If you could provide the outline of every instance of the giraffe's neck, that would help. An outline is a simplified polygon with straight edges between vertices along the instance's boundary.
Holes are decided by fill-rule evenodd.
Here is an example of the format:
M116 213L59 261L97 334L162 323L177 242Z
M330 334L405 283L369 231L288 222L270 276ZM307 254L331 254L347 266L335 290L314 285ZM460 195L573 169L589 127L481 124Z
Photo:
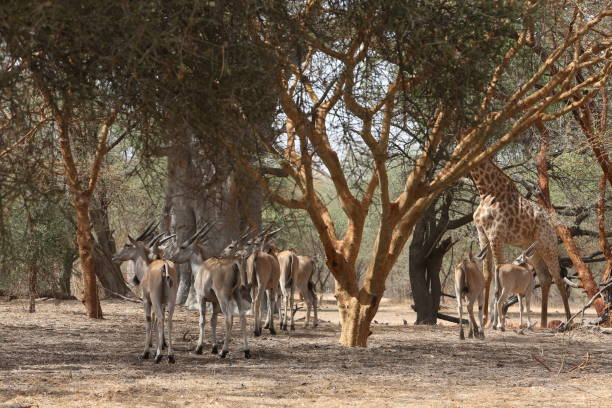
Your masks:
M498 167L490 160L485 160L484 162L470 171L470 175L474 182L478 190L481 197L488 195L492 195L497 197L504 193L516 194L520 195L520 194L513 181Z

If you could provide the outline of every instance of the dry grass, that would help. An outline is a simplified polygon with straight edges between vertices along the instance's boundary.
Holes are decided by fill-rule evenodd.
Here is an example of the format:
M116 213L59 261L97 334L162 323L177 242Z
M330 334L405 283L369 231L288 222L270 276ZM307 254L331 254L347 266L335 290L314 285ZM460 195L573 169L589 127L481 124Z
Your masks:
M299 406L312 407L395 407L418 406L432 407L531 406L612 407L612 359L609 336L582 331L560 334L542 331L521 335L488 331L486 340L459 341L456 327L448 325L434 327L403 325L402 320L413 320L414 316L405 312L407 305L382 304L368 349L347 349L337 345L338 329L335 323L326 322L316 329L303 329L300 321L296 332L249 339L254 358L246 361L242 356L236 330L229 357L221 361L211 354L191 355L197 333L197 313L181 309L175 314L176 365L168 365L166 359L159 365L137 359L143 344L142 312L139 305L115 301L103 301L104 321L86 320L79 302L40 302L36 314L28 314L25 301L0 302L0 343L4 347L0 357L0 407L180 407L189 406L228 407ZM557 373L575 366L584 360L587 350L591 358L587 366L567 374ZM326 320L336 319L337 314L332 305L326 305L322 317ZM550 372L531 357L536 355L554 371Z

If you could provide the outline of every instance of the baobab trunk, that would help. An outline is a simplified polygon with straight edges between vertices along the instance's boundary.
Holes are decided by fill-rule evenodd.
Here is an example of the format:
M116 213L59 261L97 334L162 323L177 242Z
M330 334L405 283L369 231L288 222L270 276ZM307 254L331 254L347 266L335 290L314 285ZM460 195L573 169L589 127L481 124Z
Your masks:
M101 307L99 301L97 288L94 257L93 256L93 238L91 232L89 209L90 197L84 193L74 192L72 203L76 213L77 230L76 234L83 279L83 302L85 306L88 317L93 318L103 318Z

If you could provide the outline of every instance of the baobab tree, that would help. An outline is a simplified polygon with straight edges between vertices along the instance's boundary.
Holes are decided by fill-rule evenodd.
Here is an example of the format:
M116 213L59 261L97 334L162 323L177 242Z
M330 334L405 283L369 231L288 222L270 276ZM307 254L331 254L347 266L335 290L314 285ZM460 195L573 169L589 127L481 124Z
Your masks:
M486 160L538 121L551 121L585 103L605 83L610 71L610 43L595 29L612 11L602 10L580 25L569 25L545 62L522 68L519 84L507 80L519 57L526 57L536 21L529 18L541 6L524 3L501 6L478 1L451 4L432 2L409 4L400 1L366 2L335 2L308 1L301 6L263 8L252 23L253 36L276 63L275 86L279 96L283 132L281 141L274 144L262 137L260 141L293 182L292 188L280 188L240 155L240 146L225 142L236 158L267 191L271 199L287 207L307 212L325 249L326 264L334 276L342 329L339 343L346 346L366 346L372 321L383 295L387 277L417 222L435 198L473 167ZM376 199L380 210L380 223L365 277L359 283L355 267L361 245L366 217ZM389 169L398 146L415 156L415 163L398 195L391 195ZM371 170L363 189L351 183L355 170L343 154L341 141L358 149ZM329 175L346 219L333 219L319 191L321 184L317 172ZM574 81L578 67L594 67L580 84ZM512 85L514 90L502 101L497 96L497 91ZM248 124L248 111L237 111ZM517 27L514 21L522 21L526 26ZM584 52L573 52L579 46Z

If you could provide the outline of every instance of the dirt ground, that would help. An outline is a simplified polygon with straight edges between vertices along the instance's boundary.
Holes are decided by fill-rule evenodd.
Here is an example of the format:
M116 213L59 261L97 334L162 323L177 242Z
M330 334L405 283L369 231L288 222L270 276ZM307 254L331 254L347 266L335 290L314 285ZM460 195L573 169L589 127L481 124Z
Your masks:
M402 320L414 321L407 304L382 303L368 349L349 349L338 346L337 311L332 303L324 304L321 316L324 321L317 329L304 329L300 320L296 332L249 337L253 359L243 359L236 329L228 358L221 360L212 354L192 355L197 335L197 313L180 308L175 315L176 365L169 365L166 358L157 366L150 360L139 361L143 343L143 313L139 304L117 301L103 301L104 321L85 319L82 305L76 301L38 301L36 314L28 314L25 300L0 301L0 407L179 407L194 406L217 407L413 407L612 407L612 336L583 330L562 334L540 329L521 336L510 330L503 333L487 330L485 340L459 340L457 326L449 324L434 327L405 325Z

